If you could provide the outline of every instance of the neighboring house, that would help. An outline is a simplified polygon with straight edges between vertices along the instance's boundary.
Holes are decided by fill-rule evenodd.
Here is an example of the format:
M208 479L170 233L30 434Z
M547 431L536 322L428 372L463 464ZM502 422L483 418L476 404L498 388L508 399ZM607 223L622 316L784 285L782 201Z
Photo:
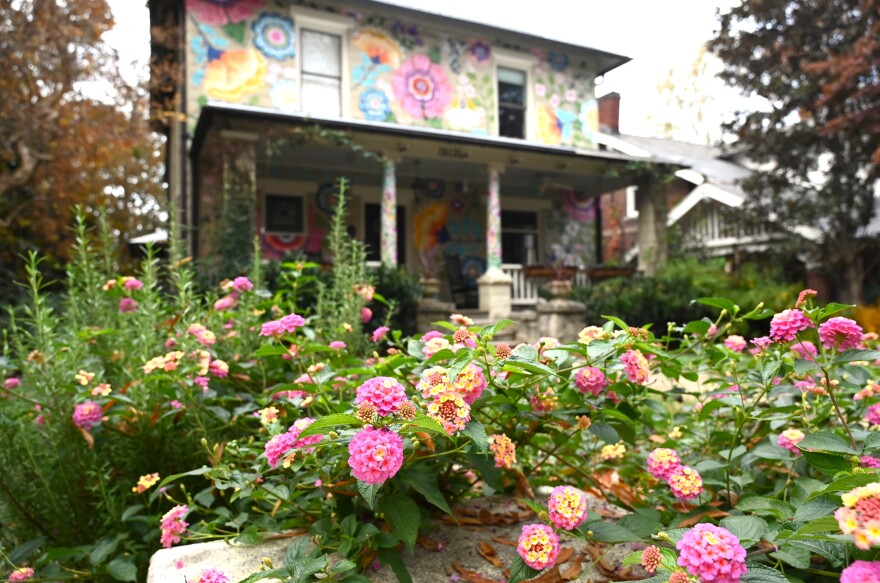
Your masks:
M626 165L639 157L601 150L594 79L630 60L626 57L523 33L367 0L298 2L279 0L150 0L153 50L152 69L153 120L168 136L168 176L170 201L177 206L189 250L209 270L226 260L249 252L255 235L268 258L297 252L321 261L332 260L324 243L339 176L350 181L349 231L370 245L370 259L418 270L421 256L445 256L451 279L480 285L480 308L502 317L516 301L533 301L533 289L523 298L523 266L545 264L552 253L556 262L579 266L596 262L596 197L633 182ZM644 205L652 205L658 189L646 187L640 195ZM645 259L648 270L657 262Z
M618 128L619 94L608 94L600 100L601 130L596 139L602 149L628 155L640 159L673 164L674 177L665 187L665 200L668 211L667 225L675 228L678 249L699 250L702 254L712 256L731 256L738 252L755 252L764 250L786 234L748 226L730 218L733 211L741 206L747 197L738 183L751 175L752 171L734 155L717 147L656 138L638 137L620 133ZM636 207L637 185L601 196L600 210L602 218L602 262L607 263L628 263L635 260L638 250L639 213Z

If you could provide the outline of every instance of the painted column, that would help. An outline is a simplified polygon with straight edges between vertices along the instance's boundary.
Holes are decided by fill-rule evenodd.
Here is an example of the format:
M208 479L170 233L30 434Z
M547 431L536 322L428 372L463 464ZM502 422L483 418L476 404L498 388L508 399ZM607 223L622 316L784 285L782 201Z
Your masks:
M501 218L500 189L500 175L503 170L503 166L491 164L488 168L487 216L487 270L477 281L479 288L479 309L486 312L490 320L498 320L509 317L512 307L511 286L512 282L511 277L502 271Z
M380 246L381 262L387 266L396 266L398 261L397 250L397 208L396 185L396 168L394 160L386 158L383 164L383 190L381 208L381 231Z
M500 182L501 167L490 165L488 175L487 225L487 270L500 270L502 263L501 230Z

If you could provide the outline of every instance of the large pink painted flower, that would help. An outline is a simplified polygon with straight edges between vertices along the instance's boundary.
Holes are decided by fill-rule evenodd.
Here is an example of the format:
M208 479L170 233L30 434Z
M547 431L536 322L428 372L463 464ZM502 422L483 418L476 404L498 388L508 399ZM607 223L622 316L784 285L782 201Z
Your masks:
M187 11L193 13L199 21L210 26L221 26L241 22L250 18L255 12L263 7L264 0L186 0Z
M427 55L415 55L406 61L397 69L392 80L392 86L396 97L401 103L405 111L417 119L441 117L452 99L452 89L447 79L445 71L438 65L434 64Z

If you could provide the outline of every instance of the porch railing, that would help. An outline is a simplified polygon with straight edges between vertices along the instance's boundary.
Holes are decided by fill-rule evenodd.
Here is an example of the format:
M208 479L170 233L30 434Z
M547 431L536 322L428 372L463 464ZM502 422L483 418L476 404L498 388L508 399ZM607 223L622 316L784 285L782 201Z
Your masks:
M526 277L521 264L502 264L502 271L512 279L512 305L517 306L521 306L536 305L538 298L538 282L533 279Z

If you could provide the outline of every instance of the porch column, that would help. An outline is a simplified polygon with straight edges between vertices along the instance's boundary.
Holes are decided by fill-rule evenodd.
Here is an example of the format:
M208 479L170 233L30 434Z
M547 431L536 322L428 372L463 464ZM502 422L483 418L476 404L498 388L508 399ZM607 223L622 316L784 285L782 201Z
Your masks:
M383 190L381 206L381 221L380 254L382 263L387 266L394 266L398 264L397 221L396 172L396 158L385 156L383 164Z
M639 248L638 269L643 275L652 276L665 265L668 257L667 230L667 206L664 186L659 179L649 176L639 181L636 193L636 206L638 213L638 242Z
M491 321L510 317L512 304L511 291L512 279L502 271L501 222L500 183L500 175L503 171L503 166L491 164L488 168L487 216L487 270L477 281L479 288L479 309L486 312Z

